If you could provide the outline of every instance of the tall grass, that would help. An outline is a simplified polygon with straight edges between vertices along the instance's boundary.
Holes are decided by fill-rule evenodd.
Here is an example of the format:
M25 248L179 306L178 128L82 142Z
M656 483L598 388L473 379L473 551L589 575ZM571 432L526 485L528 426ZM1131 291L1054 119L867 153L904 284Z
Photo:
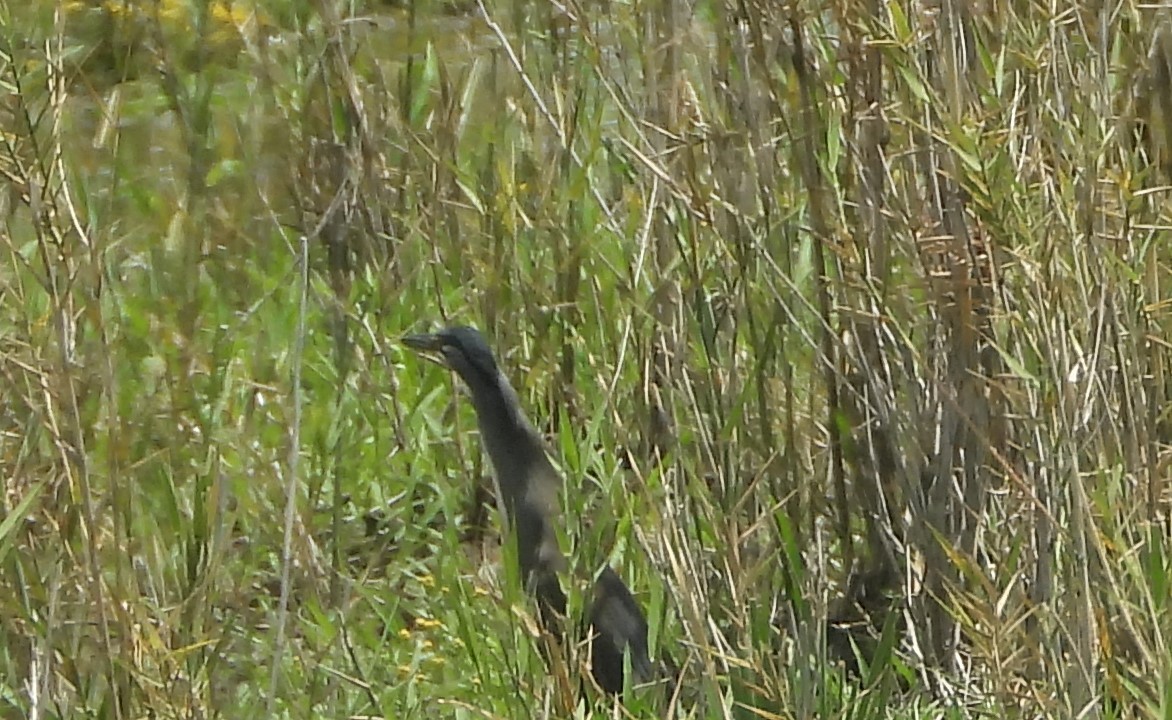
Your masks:
M195 0L189 3L4 4L0 294L0 717L14 717L902 717L1167 717L1172 710L1172 490L1169 486L1168 182L1172 77L1167 10L1137 3L913 2L413 2L402 6L277 0L256 6ZM579 580L612 563L647 606L656 652L679 665L681 681L632 691L622 705L577 689L582 653L547 652L526 598L499 553L471 411L446 373L402 352L402 334L455 321L483 327L567 478L563 540ZM572 611L584 606L582 584L571 587Z

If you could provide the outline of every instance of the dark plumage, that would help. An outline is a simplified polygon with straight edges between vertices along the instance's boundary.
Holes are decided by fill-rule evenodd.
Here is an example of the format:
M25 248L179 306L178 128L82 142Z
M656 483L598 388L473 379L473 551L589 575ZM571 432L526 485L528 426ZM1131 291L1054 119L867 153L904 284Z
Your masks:
M556 574L567 567L554 530L560 505L558 496L563 482L546 455L543 441L522 410L517 394L499 368L484 337L474 328L459 325L434 333L404 337L404 345L435 357L458 374L471 393L482 441L491 461L507 527L513 528L521 574L538 600L541 617L551 631L557 632L558 619L566 614L566 598ZM623 688L623 651L629 647L636 682L648 681L653 674L647 646L647 622L628 588L614 571L606 567L596 582L589 618L592 632L592 673L601 688L615 694Z
M653 677L653 668L648 653L647 641L649 629L642 611L624 582L609 566L602 570L595 584L594 595L589 617L592 634L591 649L593 674L600 687L612 693L620 692L623 687L623 649L629 647L632 669L636 678L645 680Z

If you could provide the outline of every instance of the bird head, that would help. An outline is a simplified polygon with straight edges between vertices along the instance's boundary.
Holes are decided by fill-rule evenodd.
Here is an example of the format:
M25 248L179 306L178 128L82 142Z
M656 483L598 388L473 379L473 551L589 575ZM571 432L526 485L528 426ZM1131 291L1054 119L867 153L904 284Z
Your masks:
M408 347L419 352L428 358L453 370L473 389L488 384L496 385L498 370L494 356L483 335L473 327L465 326L454 326L431 333L409 335L403 338L403 343Z

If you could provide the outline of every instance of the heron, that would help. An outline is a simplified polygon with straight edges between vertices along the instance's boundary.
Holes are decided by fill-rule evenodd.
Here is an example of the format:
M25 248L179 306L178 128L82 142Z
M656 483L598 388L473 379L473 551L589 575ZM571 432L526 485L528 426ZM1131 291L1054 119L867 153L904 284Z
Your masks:
M431 333L408 335L402 343L456 372L469 391L476 414L481 442L491 462L503 524L515 542L520 573L528 591L535 595L542 624L556 636L568 604L559 576L569 565L558 544L555 524L559 514L562 479L546 452L544 441L523 410L517 393L501 370L485 337L472 326L453 326ZM655 671L648 652L648 624L644 614L627 585L609 565L595 579L587 620L591 637L591 673L601 690L618 695L624 688L624 656L629 658L634 683L651 681Z

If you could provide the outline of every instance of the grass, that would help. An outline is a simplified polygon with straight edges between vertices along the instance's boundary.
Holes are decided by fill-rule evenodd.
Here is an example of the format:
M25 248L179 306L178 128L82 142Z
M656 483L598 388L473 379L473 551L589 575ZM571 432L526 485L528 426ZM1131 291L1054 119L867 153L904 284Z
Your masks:
M1172 97L1167 10L1145 5L730 3L651 0L622 3L416 2L405 6L271 0L253 5L165 2L4 4L2 31L0 341L0 717L616 717L749 718L1172 717L1172 490L1169 485L1168 110ZM578 579L612 563L647 607L655 647L683 668L678 696L656 687L630 692L623 706L577 690L578 653L544 659L530 604L496 546L495 520L475 491L487 473L470 412L449 374L404 352L401 335L455 321L484 328L567 477L563 534Z

